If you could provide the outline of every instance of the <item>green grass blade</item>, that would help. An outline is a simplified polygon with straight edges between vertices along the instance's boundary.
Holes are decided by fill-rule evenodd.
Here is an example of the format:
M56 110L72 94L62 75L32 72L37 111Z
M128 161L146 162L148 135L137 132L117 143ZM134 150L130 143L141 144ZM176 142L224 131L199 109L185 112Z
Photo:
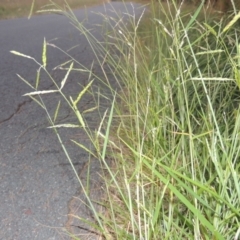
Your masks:
M40 67L37 71L36 76L36 82L35 89L37 89L39 85L40 77L40 72L41 68Z
M226 25L222 32L223 33L229 30L240 18L240 11L239 13L235 15L233 19Z
M63 80L62 80L60 89L61 91L64 86L69 75L69 74L71 71L73 67L74 63L72 62L69 68L68 69L68 70Z
M43 46L42 59L43 67L45 68L47 64L47 45L45 37L44 39Z
M201 3L197 9L194 14L191 18L187 25L186 26L185 31L187 32L192 25L196 20L201 10L202 9L205 2L206 1L202 0Z
M24 78L18 74L16 75L25 83L33 89L35 90L35 88L26 80Z
M35 4L35 0L33 0L31 6L29 14L28 19L30 19L33 13L34 6Z
M110 129L113 117L114 108L115 104L115 100L116 94L115 94L113 99L112 102L111 110L110 111L108 120L107 125L104 141L104 142L101 155L102 159L105 159L107 147L108 145L109 137Z
M79 102L82 97L88 90L92 84L94 80L93 80L89 82L85 88L84 86L84 88L79 94L77 98L73 103L75 105Z
M54 124L56 120L58 115L59 110L61 103L61 101L59 101L54 114L53 122Z

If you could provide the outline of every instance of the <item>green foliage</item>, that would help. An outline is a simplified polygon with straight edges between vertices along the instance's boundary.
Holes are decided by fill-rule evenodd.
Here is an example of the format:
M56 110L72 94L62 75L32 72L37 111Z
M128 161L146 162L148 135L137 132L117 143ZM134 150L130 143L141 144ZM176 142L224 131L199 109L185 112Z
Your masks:
M118 57L112 65L112 69L117 69L118 78L123 80L122 85L123 90L120 94L120 104L116 107L117 120L113 128L111 139L115 141L109 141L109 151L115 161L113 177L107 186L109 197L108 202L112 209L109 227L114 239L151 239L234 239L238 234L240 214L239 209L239 152L238 148L239 142L238 134L239 130L239 104L238 67L238 30L234 27L226 33L224 28L231 19L204 18L203 12L198 8L193 15L183 11L184 6L161 6L159 11L154 4L153 12L139 23L133 16L132 21L132 30L120 29L115 38ZM114 204L117 198L118 206Z

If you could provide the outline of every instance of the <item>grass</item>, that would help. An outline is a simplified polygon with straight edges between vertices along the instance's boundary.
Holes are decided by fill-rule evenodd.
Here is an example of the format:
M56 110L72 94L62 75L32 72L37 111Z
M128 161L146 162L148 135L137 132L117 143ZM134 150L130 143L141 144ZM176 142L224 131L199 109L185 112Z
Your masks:
M147 239L151 240L170 239L232 239L236 240L240 238L240 188L239 167L240 95L240 48L238 23L240 16L236 11L226 16L214 16L205 11L202 5L189 13L184 6L168 2L159 8L153 1L148 7L151 11L137 18L135 14L130 14L129 24L116 24L109 20L109 25L113 28L106 33L106 42L102 45L78 22L71 13L66 13L79 30L87 37L101 66L107 63L107 70L118 84L117 92L112 86L105 68L101 68L106 78L95 77L109 88L113 96L108 99L113 103L104 114L97 132L93 133L88 127L83 115L77 108L77 103L90 88L91 82L79 95L77 99L68 98L61 92L66 80L64 79L59 87L51 76L57 90L76 114L79 124L70 127L83 127L91 139L94 151L76 143L101 161L103 170L101 174L105 184L104 198L101 203L105 210L101 212L97 211L87 191L88 204L96 220L88 224L96 229L101 239ZM56 133L58 129L53 117L49 115L42 98L48 92L38 91L37 87L32 86L34 92L26 95L39 97L38 102L45 110ZM43 50L43 63L37 63L42 71L46 71L46 55ZM73 70L72 63L67 69L67 74ZM94 76L90 68L89 75ZM44 50L48 44L44 42ZM79 178L79 183L85 188ZM58 114L58 107L54 116ZM67 151L63 145L64 150L68 156Z
M33 13L37 14L35 12L44 6L49 4L51 2L48 0L10 0L12 1L6 0L1 0L0 5L0 19L12 18L28 16L31 10L32 3L33 5ZM67 1L71 8L79 8L87 6L90 6L103 3L103 2L107 2L104 0L69 0ZM62 7L66 4L64 0L57 0L53 3L57 4Z

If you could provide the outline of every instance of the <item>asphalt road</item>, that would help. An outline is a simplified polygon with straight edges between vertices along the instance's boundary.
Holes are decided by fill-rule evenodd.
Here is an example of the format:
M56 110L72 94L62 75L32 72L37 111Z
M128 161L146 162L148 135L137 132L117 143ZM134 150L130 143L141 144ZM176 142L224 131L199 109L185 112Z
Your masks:
M31 83L34 83L38 66L33 61L10 54L10 50L15 50L30 56L41 62L42 48L43 39L61 48L85 65L90 66L94 59L94 56L85 37L76 30L65 16L51 14L42 16L34 16L29 21L25 18L0 21L0 129L0 239L5 240L54 240L69 239L64 229L67 228L73 232L81 234L80 239L97 239L87 231L83 231L76 221L72 219L71 214L79 214L86 219L90 216L80 206L81 190L74 174L53 131L47 128L49 124L44 111L34 102L22 95L32 90L17 77L16 72ZM89 142L81 130L66 130L62 129L61 133L77 170L82 179L86 176L88 157L86 153L72 144L69 139L74 139L88 146ZM95 24L102 25L104 18L97 13L107 14L109 16L117 16L110 9L114 8L118 13L134 12L131 4L114 3L94 7L87 9L88 21L85 26L92 29ZM48 58L48 69L56 81L61 81L66 72L52 69L56 66L70 59L56 48L49 47L47 52ZM75 96L89 81L87 74L70 74L66 88L66 94ZM64 105L59 114L58 122L74 122L74 117ZM95 105L92 97L89 93L81 102L79 107L83 110ZM45 98L51 114L57 105L58 97L50 96ZM40 89L52 89L52 82L43 74L41 76ZM86 120L92 128L97 127L98 115L92 113L86 116ZM91 165L92 179L98 181L97 172L99 168L97 161ZM83 21L86 17L86 10L78 10L74 11L79 21ZM102 38L100 28L92 32L98 39ZM95 74L101 74L99 66L94 66ZM98 189L92 194L99 195ZM68 50L73 46L78 45L74 49ZM108 106L103 104L102 110ZM139 5L134 5L136 9Z

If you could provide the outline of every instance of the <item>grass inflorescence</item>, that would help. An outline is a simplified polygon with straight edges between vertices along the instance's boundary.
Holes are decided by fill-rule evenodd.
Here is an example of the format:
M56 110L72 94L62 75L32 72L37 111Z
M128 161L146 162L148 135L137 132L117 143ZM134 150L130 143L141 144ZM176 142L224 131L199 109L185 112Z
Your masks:
M93 36L79 23L77 27L86 36L94 50L99 61L104 61L118 85L117 92L110 84L106 84L113 94L111 107L103 116L95 138L91 138L95 151L91 153L100 160L104 170L102 174L105 183L103 205L105 210L99 214L90 203L96 220L93 224L102 238L109 239L172 239L239 239L240 231L240 187L239 168L240 94L240 55L239 30L235 27L240 16L236 11L226 16L209 16L201 3L193 12L186 11L184 4L177 5L172 0L164 4L152 2L139 16L131 13L128 24L121 24L116 20L116 24L109 20L109 25L113 27L107 34L106 42L102 45L96 42ZM70 104L79 119L78 111L72 100ZM106 79L100 80L108 83L106 74ZM74 16L69 16L74 22Z

